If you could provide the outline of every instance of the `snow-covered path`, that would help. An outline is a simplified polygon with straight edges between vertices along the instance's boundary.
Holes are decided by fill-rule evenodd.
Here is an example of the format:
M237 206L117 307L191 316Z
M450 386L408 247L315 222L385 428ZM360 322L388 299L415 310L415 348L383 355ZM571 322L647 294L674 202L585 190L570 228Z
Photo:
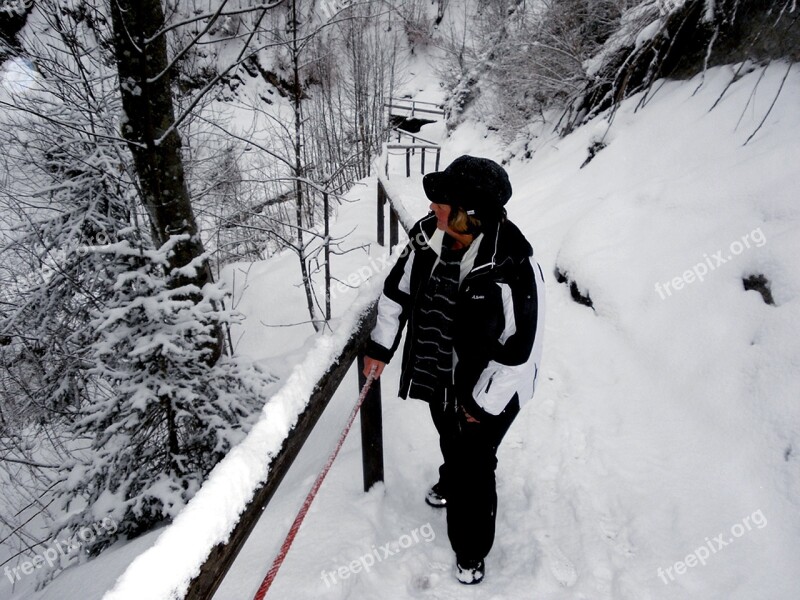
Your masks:
M357 434L352 434L319 495L269 596L273 598L659 598L755 598L759 589L770 589L769 598L792 598L799 580L790 578L797 553L791 537L752 518L752 529L693 573L665 584L657 577L657 567L666 568L759 509L769 525L770 509L757 499L738 496L743 490L724 477L724 465L713 464L717 457L698 455L696 465L687 459L686 444L701 444L708 431L691 416L676 414L668 408L668 391L657 392L666 382L629 375L647 370L646 357L637 356L613 330L586 335L598 326L590 310L573 303L555 287L550 294L547 375L535 397L513 425L500 449L498 475L499 511L496 544L487 561L487 580L476 589L456 583L443 513L422 502L427 487L435 480L439 457L436 436L424 403L395 399L398 366L392 364L383 376L386 483L365 496L361 489L360 445ZM306 479L286 481L294 497L278 499L266 515L215 599L252 598L315 472L313 457L298 463L307 473ZM370 567L369 572L355 572L349 565L389 543L396 553ZM308 448L320 464L339 429L323 427L327 434L310 441ZM353 373L335 400L340 419L356 396ZM403 537L420 528L435 535L397 551ZM698 526L695 535L686 541L674 527L687 517ZM769 572L741 571L748 562L771 565ZM709 521L709 511L718 505L720 518ZM661 414L651 410L658 400L665 407ZM638 404L629 400L645 396L652 400ZM721 472L717 481L706 479L716 471ZM724 581L728 591L716 589Z
M757 69L732 87L725 102L707 113L732 73L730 68L713 69L696 95L697 82L666 84L642 111L634 113L635 98L618 111L612 129L601 118L562 140L542 138L532 161L509 164L516 191L509 213L531 239L547 274L557 265L570 273L593 298L596 310L572 302L567 288L548 278L548 315L542 383L509 432L500 450L498 533L483 585L468 589L455 582L444 516L422 502L426 488L435 481L440 452L425 404L396 400L397 364L390 365L383 377L386 485L363 495L358 437L352 434L321 492L269 596L276 598L726 598L795 598L800 585L800 519L796 451L800 419L794 396L798 388L798 270L794 260L800 239L792 171L783 161L800 159L798 115L790 107L800 92L800 73L795 72L767 124L747 148L741 145L765 111L781 72L773 64L740 126L735 124L760 73ZM503 147L473 124L459 128L445 146L444 163L464 152L502 159ZM245 568L237 564L216 599L250 598L275 553L271 550ZM767 273L779 306L767 307L756 293L743 291L740 278L749 273ZM693 282L684 273L724 248L727 264ZM407 210L421 216L426 208L416 180L406 184ZM602 137L608 146L584 170L579 168L591 143ZM685 283L661 297L654 285L677 277ZM332 430L314 451L320 464L337 434ZM352 380L338 410L343 414L356 395ZM314 477L310 473L293 500L297 506ZM364 568L385 546L398 551ZM272 532L275 549L283 533Z

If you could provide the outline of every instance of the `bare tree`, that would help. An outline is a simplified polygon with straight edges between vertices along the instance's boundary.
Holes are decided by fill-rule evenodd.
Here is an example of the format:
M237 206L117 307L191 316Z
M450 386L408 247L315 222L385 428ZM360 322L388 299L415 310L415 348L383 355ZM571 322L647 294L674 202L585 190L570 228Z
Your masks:
M268 111L255 102L251 107L270 127L270 143L257 143L250 134L240 136L272 159L276 167L270 178L286 185L273 195L272 216L276 226L269 233L297 256L309 319L316 331L320 331L324 323L319 314L326 312L314 288L312 277L316 270L326 268L322 247L328 246L328 256L342 251L331 238L319 230L319 225L330 213L322 205L323 198L336 199L358 179L369 174L371 161L379 152L384 133L383 102L393 82L397 52L396 41L387 34L389 12L381 2L344 3L333 12L317 12L313 3L290 0L280 13L285 20L283 27L273 26L273 42L286 69L281 85L288 105L289 118L278 107ZM290 194L291 204L279 200Z

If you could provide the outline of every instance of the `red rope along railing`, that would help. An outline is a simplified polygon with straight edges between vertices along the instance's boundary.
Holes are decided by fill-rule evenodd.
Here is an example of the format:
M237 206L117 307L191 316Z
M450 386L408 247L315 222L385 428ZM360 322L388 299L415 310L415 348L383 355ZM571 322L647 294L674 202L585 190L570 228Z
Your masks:
M373 366L363 387L336 446L319 474L294 520L284 541L271 567L255 595L253 600L263 600L276 577L279 570L304 520L306 515L326 476L339 453L374 380L376 367Z

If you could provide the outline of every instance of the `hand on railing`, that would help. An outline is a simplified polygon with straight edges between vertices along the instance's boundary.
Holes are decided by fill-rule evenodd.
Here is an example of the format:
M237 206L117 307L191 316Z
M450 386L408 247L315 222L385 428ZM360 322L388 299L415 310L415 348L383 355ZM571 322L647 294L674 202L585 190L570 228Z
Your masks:
M365 377L368 377L373 367L375 368L374 379L378 379L387 363L379 361L368 356L364 356L364 368L363 373Z

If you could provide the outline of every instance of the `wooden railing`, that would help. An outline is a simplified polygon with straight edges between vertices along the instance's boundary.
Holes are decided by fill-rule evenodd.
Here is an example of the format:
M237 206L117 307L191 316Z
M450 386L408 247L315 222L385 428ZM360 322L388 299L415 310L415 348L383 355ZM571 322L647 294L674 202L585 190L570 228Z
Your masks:
M387 142L391 143L392 139L396 137L396 142L401 143L404 137L410 138L412 143L416 143L418 142L435 146L439 146L434 142L426 139L414 133L395 127L389 130L388 138Z
M377 318L377 299L363 309L355 327L340 351L332 359L324 373L313 387L308 401L293 427L272 458L265 456L264 460L268 465L268 475L265 482L257 487L224 541L211 548L184 596L184 600L208 600L213 597L299 453L353 363L357 361L359 376L359 388L363 387L363 348ZM383 480L382 415L380 381L375 380L361 408L361 436L364 491L369 490L374 484ZM386 202L390 204L390 248L398 244L399 223L408 231L409 223L401 223L383 184L378 182L378 244L385 245L384 225ZM131 577L121 589L115 589L116 597L133 598L142 596L137 591L136 577ZM439 148L430 144L414 144L418 147L437 149L437 167ZM178 586L183 574L175 572L174 585ZM264 569L268 568L270 560L265 560ZM167 600L164 598L151 598L147 600Z
M445 112L442 105L431 102L427 102L401 98L390 98L385 107L389 109L391 114L392 109L406 111L408 111L409 115L403 115L411 118L416 117L418 113L429 114L444 116Z
M415 156L417 150L420 150L420 170L421 174L425 174L426 168L426 154L429 150L433 154L435 159L434 170L438 172L439 168L441 155L441 147L436 144L417 143L409 144L401 144L389 143L385 145L385 151L391 155L393 150L401 150L401 154L405 154L406 177L410 177L412 170L412 156ZM389 177L389 160L385 161L385 175Z
M385 245L385 206L389 201L389 223L390 249L392 249L398 244L399 219L396 211L392 206L385 188L382 181L379 180L377 191L377 238L378 242L381 246Z
M302 448L353 362L358 358L359 386L363 385L363 347L375 323L377 312L377 300L369 305L357 328L350 336L342 351L335 357L325 373L317 383L306 407L275 457L271 460L269 478L256 491L252 499L242 513L227 542L213 547L198 576L193 579L185 596L185 600L208 600L214 595L286 474ZM361 408L362 459L365 491L369 490L374 484L383 480L383 460L380 380L375 380ZM265 571L269 566L269 561L265 561Z
M377 228L376 237L380 245L385 245L385 235L386 205L389 204L389 243L392 250L398 242L399 225L402 225L407 234L416 217L403 210L403 220L399 217L396 203L390 198L386 188L389 182L389 164L391 156L405 155L405 172L406 178L410 178L412 173L411 162L415 152L419 150L419 165L422 176L426 173L426 151L435 152L433 170L438 171L440 166L441 148L438 144L429 141L409 132L393 129L389 134L391 139L396 134L399 138L404 135L412 137L415 143L418 139L424 143L398 144L390 142L385 144L381 158L383 165L378 167L377 200ZM402 152L392 152L392 150L402 150Z

